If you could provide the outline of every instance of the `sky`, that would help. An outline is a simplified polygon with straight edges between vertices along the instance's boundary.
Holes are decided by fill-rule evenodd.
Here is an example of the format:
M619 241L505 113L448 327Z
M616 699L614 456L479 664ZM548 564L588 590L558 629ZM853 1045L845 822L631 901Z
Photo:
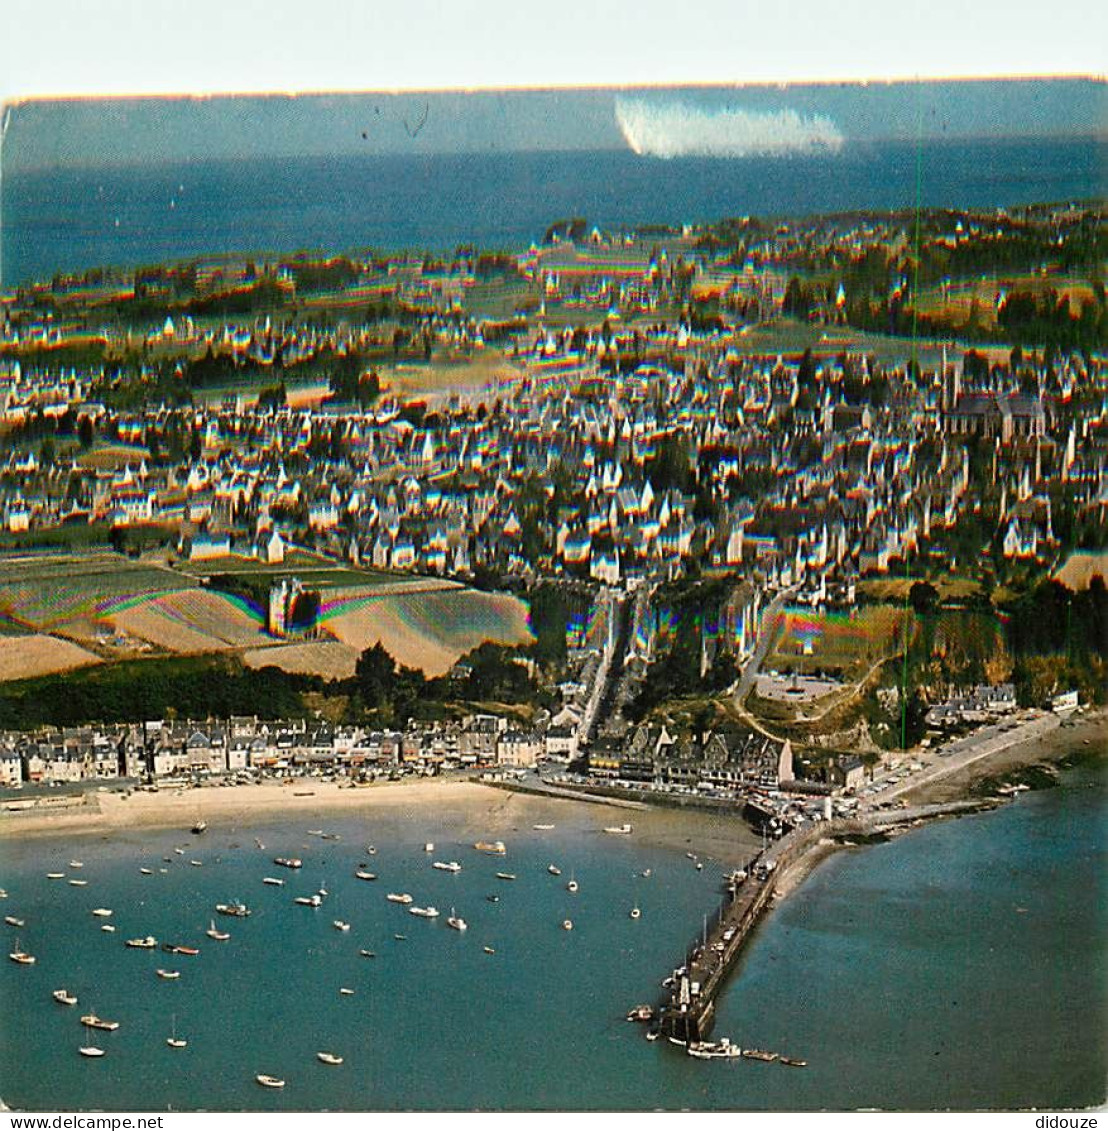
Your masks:
M1103 80L1108 6L1099 0L1067 0L1065 20L1026 17L1018 0L868 0L549 0L540 7L515 0L120 0L0 0L6 27L19 29L0 43L0 97L4 98L2 171L272 154L410 153L629 148L662 157L688 153L735 155L780 143L792 148L835 147L846 140L894 137L1104 133L1108 126L1108 87ZM929 84L922 97L914 80L983 76L1094 76L1094 82ZM252 92L279 94L264 100L228 96ZM172 103L151 97L186 94Z
M1108 39L1108 6L1100 0L1067 0L1061 19L1050 6L1021 0L772 0L549 0L540 6L513 0L68 0L0 0L5 33L0 51L0 99L66 95L448 89L497 86L636 85L1063 74L1103 76Z

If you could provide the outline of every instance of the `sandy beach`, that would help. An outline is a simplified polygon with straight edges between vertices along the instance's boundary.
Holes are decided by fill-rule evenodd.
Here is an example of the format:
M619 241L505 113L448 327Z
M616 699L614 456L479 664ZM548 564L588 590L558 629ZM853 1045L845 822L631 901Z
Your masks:
M309 820L314 824L325 824L328 817L363 817L368 821L408 822L432 835L443 828L466 838L506 837L539 823L554 823L558 829L596 837L600 845L612 839L601 831L606 826L632 819L636 841L697 853L704 860L716 859L729 866L743 863L757 851L761 841L739 816L663 808L632 812L607 805L505 791L494 786L458 779L432 779L351 787L309 778L287 785L272 783L255 786L194 788L132 793L90 792L84 804L51 812L33 811L0 813L0 839L117 833L172 828L187 832L197 820L207 821L210 834L237 831L287 818Z

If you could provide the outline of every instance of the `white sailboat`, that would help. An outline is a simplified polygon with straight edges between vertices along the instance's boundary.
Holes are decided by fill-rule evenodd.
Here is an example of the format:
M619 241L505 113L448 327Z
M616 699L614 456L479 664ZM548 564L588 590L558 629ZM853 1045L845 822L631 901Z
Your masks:
M187 1045L187 1040L177 1037L176 1030L176 1017L174 1013L172 1021L172 1035L166 1040L167 1045L172 1048L185 1048Z
M105 1050L87 1042L87 1044L79 1047L79 1053L83 1056L91 1058L97 1058L105 1055ZM91 1042L91 1037L88 1024L86 1022L86 1041Z

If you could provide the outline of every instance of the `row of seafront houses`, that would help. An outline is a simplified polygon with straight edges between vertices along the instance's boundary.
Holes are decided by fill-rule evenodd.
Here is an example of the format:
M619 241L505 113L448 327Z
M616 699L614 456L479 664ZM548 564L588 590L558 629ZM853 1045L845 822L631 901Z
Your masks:
M154 721L145 723L46 729L38 732L0 732L0 785L136 778L210 775L254 770L279 772L312 769L335 769L345 772L388 770L398 767L455 769L502 765L533 765L541 758L568 760L576 751L576 733L568 727L550 726L541 734L510 729L508 720L494 715L473 715L461 723L436 724L403 731L332 725L301 719L269 721L250 716L218 721Z
M532 766L541 761L570 762L577 754L577 733L570 726L548 725L543 732L513 729L504 717L478 713L459 723L439 723L398 731L326 724L303 720L264 721L250 716L221 721L155 721L146 723L47 729L37 732L0 732L0 785L71 783L92 780L201 777L246 771L285 773L331 771L347 774L390 772L399 768L417 771ZM737 729L722 729L694 739L676 740L663 728L641 726L619 746L602 740L589 754L588 771L593 778L697 786L774 788L793 779L791 744Z

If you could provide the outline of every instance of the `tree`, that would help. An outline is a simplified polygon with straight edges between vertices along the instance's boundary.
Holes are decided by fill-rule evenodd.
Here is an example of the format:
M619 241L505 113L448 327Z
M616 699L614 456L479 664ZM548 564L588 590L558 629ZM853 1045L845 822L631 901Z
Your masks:
M920 615L931 612L939 605L939 591L927 581L917 581L911 587L909 593L909 602L916 613Z

